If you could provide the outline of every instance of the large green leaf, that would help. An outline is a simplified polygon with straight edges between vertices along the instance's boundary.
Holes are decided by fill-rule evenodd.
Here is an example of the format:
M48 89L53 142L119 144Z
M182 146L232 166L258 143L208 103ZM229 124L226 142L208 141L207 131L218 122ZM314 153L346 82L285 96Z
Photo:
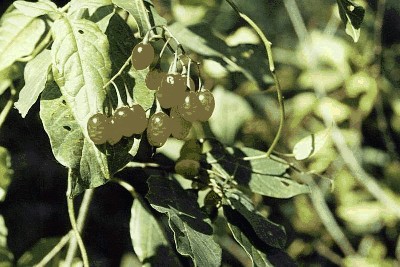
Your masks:
M108 146L96 147L92 141L84 136L83 130L75 119L70 106L66 103L65 98L61 93L55 82L50 82L42 93L40 104L40 114L45 130L49 137L53 153L56 159L63 165L71 169L70 175L72 175L73 187L72 195L77 195L85 189L99 186L105 183L109 179L112 174L124 166L130 159L128 152L133 140L129 140L124 139L114 146ZM104 149L107 153L106 157Z
M31 54L42 35L45 31L45 22L40 19L26 16L16 9L7 13L1 18L0 23L0 71L10 66L18 59Z
M299 194L309 193L309 187L290 179L286 171L289 166L285 164L278 158L273 156L270 158L261 158L250 160L242 160L246 157L255 157L266 154L264 152L247 148L230 148L226 149L218 148L220 149L211 150L207 155L207 160L215 168L221 172L233 177L241 186L247 187L253 192L270 197L281 198L289 198Z
M44 50L39 54L32 60L28 62L26 66L24 71L24 75L25 85L21 90L19 94L19 98L15 105L15 106L20 112L22 117L25 117L29 110L37 100L40 94L44 90L47 80L50 69L51 63L51 54L50 50Z
M54 78L61 90L67 104L70 108L76 121L80 125L85 136L88 136L86 128L87 122L92 115L102 111L105 104L106 90L102 88L108 80L111 72L111 64L109 56L109 45L107 37L98 27L95 23L87 20L70 20L67 16L55 21L52 27L52 31L54 38L54 42L52 46L52 66Z
M233 210L232 209L228 212L238 212L241 216L243 220L247 221L250 229L247 229L256 235L258 239L264 243L270 246L278 248L283 249L286 241L286 235L285 231L282 226L276 224L263 217L256 212L250 200L243 194L232 194L229 197L229 202L231 203ZM228 208L229 207L224 207L226 213Z
M243 232L240 229L240 228L232 224L228 223L229 229L230 229L235 240L242 246L246 253L250 258L252 262L252 266L259 267L266 267L273 266L268 260L266 254L255 247L253 245Z
M138 28L142 37L148 32L153 25L166 25L166 20L160 16L159 16L152 3L152 1L148 0L134 0L130 1L122 0L113 0L114 4L130 13L136 21Z
M32 17L36 17L47 14L53 15L59 12L56 4L48 0L40 0L37 2L19 1L15 1L13 4L17 9L25 15L28 16Z
M163 231L154 216L143 206L141 202L135 199L132 206L130 224L130 234L134 250L137 256L144 266L180 266L179 262L171 248L168 241L165 237Z
M357 5L353 2L349 0L337 0L337 2L339 10L339 14L343 22L346 26L346 33L352 37L355 43L356 42L357 42L359 38L360 34L360 28L364 18L365 11L363 7Z
M71 0L70 2L70 6L68 10L68 14L79 17L81 16L86 9L91 17L98 8L102 7L112 5L112 1L110 0L87 0L83 1L79 0Z
M167 214L169 219L169 225L173 232L177 250L180 254L190 256L195 266L220 266L221 262L221 249L213 238L213 230L209 220L201 211L197 202L197 197L187 192L175 181L165 177L153 176L148 179L149 191L146 197L149 201L152 207L159 212Z

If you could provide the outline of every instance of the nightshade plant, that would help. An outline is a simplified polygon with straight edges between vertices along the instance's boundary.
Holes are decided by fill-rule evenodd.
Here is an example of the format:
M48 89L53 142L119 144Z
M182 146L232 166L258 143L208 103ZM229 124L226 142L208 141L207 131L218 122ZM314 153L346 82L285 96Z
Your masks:
M198 36L177 23L169 26L157 12L150 0L110 0L72 1L62 8L47 0L37 2L15 1L0 20L0 70L12 95L19 94L15 106L24 118L35 102L40 100L40 117L49 138L54 156L58 162L68 169L68 207L72 230L37 266L44 266L70 240L69 247L77 241L84 266L91 266L84 242L80 236L84 221L75 218L73 200L78 195L109 182L115 182L129 190L134 198L131 217L131 237L134 250L141 263L150 263L160 256L157 252L161 248L167 251L163 266L179 266L190 260L194 266L220 266L222 250L213 233L213 223L218 215L223 218L231 234L244 250L254 266L291 265L292 261L284 252L286 237L284 228L259 213L250 196L257 194L273 198L290 198L296 195L309 193L309 187L291 178L292 165L274 153L274 147L280 138L284 116L283 102L271 52L271 44L254 22L239 10L231 0L226 2L257 32L265 47L269 65L261 68L270 70L270 81L275 82L280 110L280 125L274 140L267 152L245 147L229 147L215 139L201 134L187 138L193 125L199 126L210 118L216 104L211 90L204 85L198 62L188 56L187 48L201 56L218 58L243 73L247 78L266 86L260 75L203 43L193 44ZM357 41L364 10L347 0L338 0L340 15L346 25L346 31ZM156 148L162 147L171 135L184 141L178 158L173 166L164 166L153 158ZM143 168L153 168L153 174L139 183L146 188L145 193L135 191L130 182L116 178L120 170L134 166L139 159ZM317 150L313 143L305 143L309 152L302 158L307 158ZM26 84L21 88L15 87L12 81L22 77ZM66 258L66 266L71 263L72 256Z

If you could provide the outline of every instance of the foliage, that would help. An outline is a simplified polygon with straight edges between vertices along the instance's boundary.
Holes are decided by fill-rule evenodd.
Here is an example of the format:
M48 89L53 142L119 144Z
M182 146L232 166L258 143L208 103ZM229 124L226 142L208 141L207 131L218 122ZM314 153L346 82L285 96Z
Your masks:
M129 202L129 231L124 233L130 241L132 260L124 260L126 265L167 266L235 266L235 260L246 266L291 266L297 262L311 265L319 255L334 263L346 266L374 264L385 266L393 262L396 256L380 238L395 244L397 236L378 235L379 231L396 232L400 210L396 180L399 167L396 150L399 127L400 102L394 86L398 78L390 69L391 59L400 52L399 47L382 51L383 61L379 60L371 32L362 30L374 23L371 11L363 1L338 0L334 3L324 1L314 6L299 0L306 19L327 25L325 31L303 22L295 1L285 0L283 4L245 1L174 1L116 0L71 1L61 7L48 0L38 2L16 1L9 7L0 20L0 89L2 99L1 126L13 105L26 121L37 115L49 141L54 158L69 172L59 179L68 180L67 201L73 232L39 240L18 254L7 246L7 217L0 216L1 265L43 266L50 260L54 265L95 264L96 253L86 247L91 236L82 231L83 243L79 235L89 211L90 195L117 184L128 191L134 202ZM167 108L161 108L158 91L149 89L146 78L154 68L177 72L193 79L197 91L211 89L215 100L215 111L207 122L196 121L185 140L170 138L162 148L153 147L147 131L96 145L87 125L90 118L97 113L111 114L121 106L141 105L149 119L156 112L173 113ZM0 180L1 200L8 199L7 190L13 176L8 149L0 147ZM130 62L137 43L151 44L157 54L150 66L142 70ZM369 136L364 136L363 127L369 128L368 123L383 133L383 144L375 147ZM287 10L300 41L288 29L287 20L280 19ZM83 197L80 213L75 221L73 200ZM389 108L391 119L387 122L384 108ZM256 7L268 6L267 16ZM336 29L342 25L349 37ZM283 106L281 93L285 97L286 114ZM81 258L74 257L79 246ZM371 177L365 170L372 175L380 174L383 178ZM113 224L106 215L102 220ZM11 126L1 130L16 131ZM288 32L287 36L280 35L283 30Z

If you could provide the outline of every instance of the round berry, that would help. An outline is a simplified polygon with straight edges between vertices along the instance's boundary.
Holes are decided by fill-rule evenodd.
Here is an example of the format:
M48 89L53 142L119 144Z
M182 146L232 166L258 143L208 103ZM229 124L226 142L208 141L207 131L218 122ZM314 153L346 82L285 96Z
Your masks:
M196 160L201 157L202 149L202 147L198 140L194 139L189 139L191 140L186 141L182 147L180 151L180 158L188 159L192 159Z
M165 144L168 138L171 134L171 124L170 120L171 120L169 116L162 112L159 112L152 115L149 120L147 130L147 137L150 145L154 146L155 147L160 147Z
M145 82L148 89L153 90L158 90L159 86L160 87L162 79L166 76L166 73L163 72L157 69L152 69L154 70L149 71L147 75L146 76Z
M140 105L136 104L129 108L132 110L135 115L132 119L132 130L134 134L139 134L143 133L147 126L148 122L145 110Z
M128 107L120 107L114 112L113 117L114 125L114 129L112 130L119 132L122 136L129 137L133 135L132 126L132 120L135 115L133 111Z
M107 141L110 145L114 145L119 142L122 138L122 134L117 130L115 128L115 122L113 118L112 118L110 119L109 120L109 125L110 129L108 134Z
M94 143L94 144L99 145L104 144L107 140L110 131L109 118L105 115L101 113L97 113L89 118L87 125L87 128L88 134L90 138Z
M189 159L178 159L178 160L175 165L175 171L176 173L181 175L186 178L191 179L192 179L199 174L200 168L200 163L197 161Z
M187 121L182 118L177 109L177 107L173 107L170 111L171 125L172 132L172 136L179 140L181 140L185 139L188 135L191 129L192 125L192 123Z
M174 106L177 106L183 103L185 97L186 83L185 79L181 75L177 74L169 74L164 76L162 80L158 91L156 96L162 108L170 108Z
M202 90L197 93L199 102L200 102L200 106L197 115L197 119L200 121L207 121L211 116L215 108L215 100L213 94L208 90Z
M147 43L146 44L142 43L138 43L134 48L132 52L131 59L132 64L135 69L138 70L142 70L148 67L153 62L155 54L154 49L151 44Z
M183 104L182 104L178 106L178 110L182 117L182 118L186 120L186 121L193 122L197 120L198 111L201 104L196 93L191 91L190 92L186 92L186 95Z

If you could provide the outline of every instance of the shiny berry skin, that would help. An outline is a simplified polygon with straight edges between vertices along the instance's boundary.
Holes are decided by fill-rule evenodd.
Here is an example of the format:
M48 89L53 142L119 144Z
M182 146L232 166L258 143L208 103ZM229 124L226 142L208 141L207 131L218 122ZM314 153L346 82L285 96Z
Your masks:
M106 143L109 134L110 128L109 122L109 118L105 115L101 113L97 113L89 118L87 125L87 128L88 134L90 138L94 143L94 144L99 145Z
M110 129L108 133L107 141L110 145L114 145L119 142L122 138L122 134L117 130L115 128L115 122L113 118L110 118L109 121L109 125Z
M183 103L185 97L186 83L185 79L181 75L177 74L169 74L164 76L161 82L161 84L157 92L156 96L162 108L170 108L174 106L177 106Z
M190 92L186 92L186 97L185 95L184 103L178 106L178 112L181 114L182 118L186 120L186 121L193 122L197 120L198 112L199 108L201 104L196 93L191 91Z
M158 90L161 84L161 82L163 79L167 74L157 69L152 69L154 70L149 71L147 75L146 76L145 82L148 89L153 90Z
M134 134L139 134L143 133L147 126L148 122L145 110L140 105L136 104L129 108L134 112L135 115L132 120L133 125L133 129L132 130Z
M132 130L133 126L133 122L132 121L135 116L135 113L128 107L120 107L114 112L113 116L114 126L114 130L120 133L121 133L122 136L129 137L133 135L133 131Z
M154 59L155 54L154 49L151 44L147 43L146 44L142 43L138 43L134 48L132 52L131 58L132 66L137 70L142 70L150 66Z
M192 125L192 123L187 121L182 118L177 109L177 107L172 107L170 111L171 125L172 132L172 136L176 138L177 139L181 140L185 139L188 135L191 129Z
M197 115L197 119L200 121L207 121L211 116L215 108L215 100L213 94L208 90L202 90L198 92L197 93L197 94L200 104Z
M147 136L149 144L155 147L160 147L164 145L168 138L171 134L171 124L170 120L171 120L169 116L162 112L159 112L152 115L149 120L147 128Z

